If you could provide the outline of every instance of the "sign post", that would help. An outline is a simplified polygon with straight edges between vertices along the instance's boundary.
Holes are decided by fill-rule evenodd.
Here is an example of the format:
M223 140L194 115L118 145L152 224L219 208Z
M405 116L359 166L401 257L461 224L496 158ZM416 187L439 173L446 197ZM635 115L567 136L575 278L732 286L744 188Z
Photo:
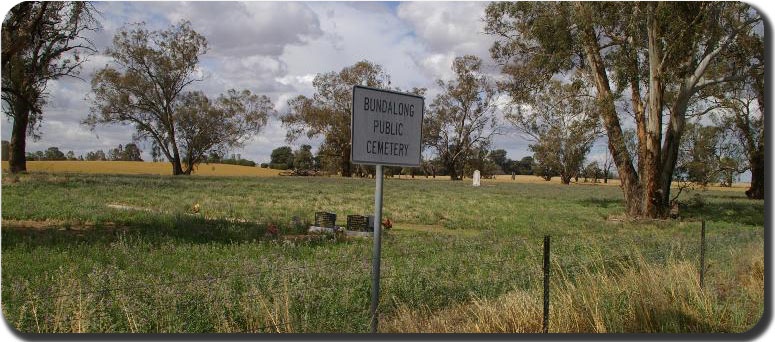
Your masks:
M377 164L376 167L376 179L374 224L373 229L373 249L372 272L372 283L371 296L370 313L371 321L370 325L372 334L377 332L377 312L379 300L380 274L381 252L381 233L382 211L382 206L383 170L382 165Z
M380 283L382 208L383 190L383 165L417 167L420 163L422 124L424 112L424 97L415 95L354 85L351 124L351 162L358 164L376 165L375 211L373 232L374 240L372 267L372 280L370 314L370 327L372 333L376 333L378 326L378 310Z

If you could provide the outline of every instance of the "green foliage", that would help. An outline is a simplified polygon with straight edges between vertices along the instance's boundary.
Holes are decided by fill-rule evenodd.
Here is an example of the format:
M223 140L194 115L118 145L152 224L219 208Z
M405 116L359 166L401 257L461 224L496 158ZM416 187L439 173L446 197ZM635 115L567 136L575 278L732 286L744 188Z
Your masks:
M586 156L600 132L597 115L595 115L595 108L584 91L583 82L578 82L570 84L563 84L557 81L550 81L540 94L523 104L514 105L511 111L506 114L506 118L514 127L528 136L533 142L529 147L534 153L534 159L540 170L539 174L547 180L556 175L561 177L563 183L567 185L583 166Z
M441 80L436 81L444 91L435 97L431 104L428 112L425 116L422 129L423 144L433 150L446 170L453 180L459 179L462 174L469 158L478 150L485 149L489 146L491 136L497 131L497 120L494 101L496 93L493 83L482 70L482 62L480 58L472 55L466 55L455 59L452 66L452 70L455 75L455 79L448 82Z
M63 1L53 2L27 1L16 5L5 15L2 27L2 111L13 120L12 140L14 143L11 147L14 151L9 159L11 172L26 171L24 156L27 136L40 139L40 129L48 93L46 89L48 82L66 76L77 77L83 64L88 56L96 52L90 38L92 31L97 30L100 26L94 15L97 11L92 3L80 1Z
M330 72L317 74L312 82L316 93L310 98L300 95L288 101L289 111L281 116L282 124L288 129L287 138L292 141L303 135L309 137L321 136L325 139L320 151L326 151L322 156L327 161L322 161L322 168L335 172L339 171L344 176L351 177L350 148L350 121L352 101L352 89L354 85L366 86L383 89L390 89L390 78L380 65L364 60L344 68L338 72Z
M283 146L274 149L271 153L271 159L270 163L273 169L281 169L283 170L288 169L292 169L294 160L292 148L289 146Z
M50 147L45 151L45 155L44 159L47 160L58 161L65 160L67 159L64 153L60 151L58 147Z
M305 144L300 147L294 154L293 160L293 164L294 168L299 169L306 170L313 169L314 165L313 155L311 151L311 146Z

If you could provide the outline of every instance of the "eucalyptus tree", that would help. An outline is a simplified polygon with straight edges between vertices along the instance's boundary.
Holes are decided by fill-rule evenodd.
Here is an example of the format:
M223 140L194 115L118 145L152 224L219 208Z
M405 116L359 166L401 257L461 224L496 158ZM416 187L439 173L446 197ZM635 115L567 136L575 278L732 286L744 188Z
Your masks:
M470 55L455 58L452 67L456 79L446 82L442 80L437 81L442 91L432 102L428 112L425 116L423 126L423 142L425 146L434 150L441 162L447 170L452 180L458 180L462 178L463 168L468 157L476 150L485 148L490 144L492 135L498 132L495 100L496 92L491 80L481 69L482 63L480 58Z
M99 29L99 24L94 16L96 11L90 2L36 2L30 1L17 4L6 15L2 25L2 108L4 113L14 120L10 141L9 168L12 173L26 171L26 138L39 139L44 107L47 96L46 88L49 81L67 77L78 77L81 66L95 49L88 39L88 33Z
M600 132L594 102L590 101L584 89L584 83L580 80L567 84L551 79L536 96L524 103L512 106L512 110L505 115L506 120L534 142L528 146L535 153L534 158L544 171L554 170L561 178L563 184L569 184L571 179L577 176L583 165L586 157ZM554 173L550 171L547 176Z
M671 184L688 110L702 90L721 84L738 81L744 76L742 70L728 70L724 73L709 72L725 60L724 54L731 49L737 36L751 31L762 19L750 6L737 2L657 2L641 3L497 2L489 5L486 11L486 32L495 36L496 40L490 50L493 58L499 63L506 78L500 87L518 102L532 97L542 84L577 71L584 72L594 85L597 110L608 138L608 145L621 180L627 214L631 216L664 217L669 213ZM631 116L637 129L637 156L627 150L622 122Z
M719 85L713 89L708 90L709 95L715 99L715 105L720 109L716 111L719 115L720 126L732 129L745 156L745 163L740 164L739 169L750 170L751 174L750 188L745 192L748 197L754 199L764 199L765 189L765 121L764 60L764 43L763 30L751 30L742 34L738 34L731 49L725 53L726 62L713 71L723 75L736 72L744 77L741 82L733 82Z
M94 129L98 125L116 124L133 126L135 130L134 140L151 140L153 160L159 160L162 155L171 163L173 175L190 174L196 165L206 159L208 152L222 153L229 148L239 147L262 128L273 111L271 103L267 97L254 94L247 90L239 91L231 89L213 101L200 91L185 91L193 83L204 79L198 66L199 58L208 50L206 38L192 29L190 22L182 21L165 30L149 31L142 22L121 30L114 36L112 46L105 51L113 60L113 65L108 65L97 71L92 80L92 104L91 113L83 122Z
M315 92L312 97L300 95L288 101L289 110L280 117L283 124L288 130L287 139L290 143L305 134L309 139L320 135L325 139L320 150L321 155L326 159L325 164L330 170L335 164L343 177L349 177L353 174L350 159L350 124L352 100L352 89L354 85L358 85L385 89L390 87L390 78L380 65L365 60L344 68L338 72L329 72L316 75L313 81Z
M231 89L214 100L210 100L203 92L187 92L181 96L181 103L177 115L176 128L179 146L183 154L184 174L191 174L197 164L206 161L208 154L224 155L228 150L244 147L246 141L259 133L267 123L270 116L274 115L274 110L271 101L267 96L254 94L247 90L238 91Z

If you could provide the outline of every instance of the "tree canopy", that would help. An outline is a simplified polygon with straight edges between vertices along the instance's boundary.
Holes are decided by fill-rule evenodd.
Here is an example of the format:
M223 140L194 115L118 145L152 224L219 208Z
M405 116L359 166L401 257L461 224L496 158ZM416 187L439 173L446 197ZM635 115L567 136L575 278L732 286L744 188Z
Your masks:
M74 1L42 2L29 1L20 3L13 7L6 16L2 26L2 104L3 112L14 120L10 147L9 164L11 172L26 171L26 139L29 135L35 139L40 139L40 131L47 94L46 87L49 81L68 76L76 77L87 57L95 51L93 46L84 33L99 29L99 24L95 18L96 11L91 3Z
M688 111L704 89L720 84L740 80L746 71L718 68L727 60L724 55L734 48L736 36L750 32L762 18L746 4L727 2L637 2L630 3L496 2L489 5L486 11L486 32L497 38L490 51L506 78L499 86L517 102L526 101L537 93L550 79L563 79L577 72L583 73L594 87L598 113L608 138L608 146L620 176L628 215L633 216L663 217L668 214L670 203L670 187ZM622 122L631 119L635 124L637 136L637 156L627 150Z

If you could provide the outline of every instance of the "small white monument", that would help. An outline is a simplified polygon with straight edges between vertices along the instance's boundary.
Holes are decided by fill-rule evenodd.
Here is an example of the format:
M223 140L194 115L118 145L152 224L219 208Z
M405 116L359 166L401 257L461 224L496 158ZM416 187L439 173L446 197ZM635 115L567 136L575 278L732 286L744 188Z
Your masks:
M476 187L480 186L480 172L479 170L475 170L473 174L473 186L477 186Z

